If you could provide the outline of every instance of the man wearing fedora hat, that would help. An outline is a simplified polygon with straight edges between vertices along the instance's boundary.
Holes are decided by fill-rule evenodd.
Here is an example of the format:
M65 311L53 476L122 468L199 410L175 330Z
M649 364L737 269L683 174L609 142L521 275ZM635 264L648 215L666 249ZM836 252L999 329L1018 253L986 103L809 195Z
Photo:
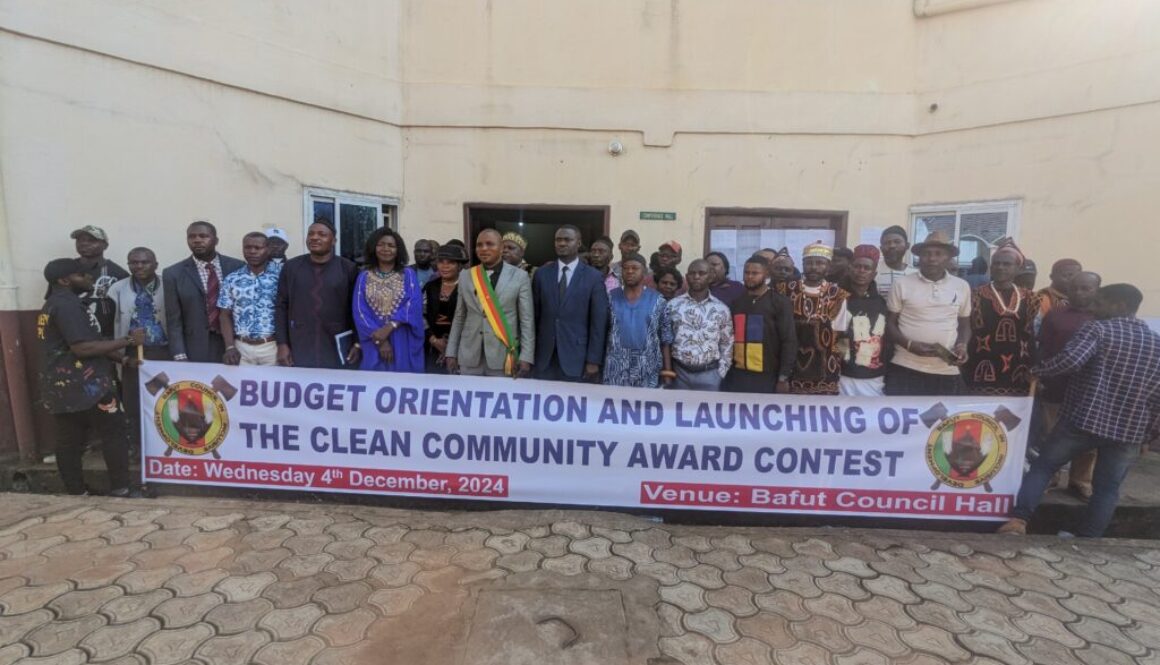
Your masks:
M887 373L885 389L887 395L895 396L918 395L956 395L964 393L964 386L959 367L967 358L967 343L970 337L971 289L966 281L948 273L946 267L949 259L960 252L943 232L937 231L928 235L924 242L915 245L912 250L919 258L919 272L903 276L895 280L887 300L887 335L895 346L895 353Z

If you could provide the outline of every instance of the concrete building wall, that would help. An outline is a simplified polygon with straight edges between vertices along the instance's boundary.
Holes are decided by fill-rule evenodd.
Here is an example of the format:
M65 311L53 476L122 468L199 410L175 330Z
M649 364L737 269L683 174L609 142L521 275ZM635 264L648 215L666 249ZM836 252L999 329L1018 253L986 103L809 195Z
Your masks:
M909 223L911 205L1003 199L1022 202L1018 241L1044 268L1058 256L1073 255L1112 279L1136 282L1146 289L1145 314L1160 315L1160 292L1148 269L1159 235L1148 220L1158 201L1160 134L1160 4L1151 0L596 0L572 3L529 0L376 0L372 2L116 0L0 0L0 243L0 311L28 316L41 305L43 261L73 252L67 231L91 222L108 228L116 261L138 243L156 247L164 264L184 256L182 228L195 217L218 222L226 252L236 253L242 233L274 223L287 229L300 249L305 186L396 197L404 237L462 237L465 202L608 205L613 234L636 227L648 247L676 238L692 256L703 251L705 210L711 207L791 208L848 212L847 243L856 243L862 229ZM16 357L13 326L0 322L7 371ZM676 212L675 221L640 221L645 209ZM606 152L614 138L626 147L619 157ZM0 413L0 436L10 430Z

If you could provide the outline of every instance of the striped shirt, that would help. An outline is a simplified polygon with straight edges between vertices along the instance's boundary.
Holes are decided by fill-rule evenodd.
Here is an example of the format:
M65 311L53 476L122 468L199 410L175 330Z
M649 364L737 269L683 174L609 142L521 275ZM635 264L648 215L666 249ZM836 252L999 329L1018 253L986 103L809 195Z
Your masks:
M1130 444L1142 443L1148 440L1160 414L1160 336L1139 319L1122 317L1089 322L1077 332L1063 350L1032 371L1043 378L1071 375L1063 406L1064 417L1077 429L1107 440Z

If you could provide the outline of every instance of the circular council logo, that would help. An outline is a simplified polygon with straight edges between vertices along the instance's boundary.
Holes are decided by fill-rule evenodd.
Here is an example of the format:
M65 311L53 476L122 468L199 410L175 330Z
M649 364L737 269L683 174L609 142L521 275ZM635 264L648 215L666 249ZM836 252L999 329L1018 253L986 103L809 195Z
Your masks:
M224 442L229 430L228 410L224 401L213 388L197 381L179 381L166 387L157 400L154 410L154 424L165 442L171 450L188 455L203 455L214 452Z
M940 483L956 488L971 489L983 484L989 490L989 482L1002 468L1007 456L1008 443L1005 428L993 417L979 412L966 412L944 418L932 428L926 447L925 454L929 469Z

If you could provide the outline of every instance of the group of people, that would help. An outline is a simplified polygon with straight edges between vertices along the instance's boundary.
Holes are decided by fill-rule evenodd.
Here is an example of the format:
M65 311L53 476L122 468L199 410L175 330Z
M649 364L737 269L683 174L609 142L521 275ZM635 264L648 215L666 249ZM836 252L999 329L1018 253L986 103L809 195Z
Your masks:
M988 260L989 279L974 286L957 276L959 249L939 231L912 246L903 227L884 230L879 244L836 249L819 242L804 247L799 267L787 249L765 249L745 259L740 282L730 279L730 259L719 251L691 261L681 275L682 246L671 240L644 259L636 231L624 231L618 244L604 236L583 247L580 229L565 224L554 235L555 260L534 268L523 259L528 242L520 235L486 228L475 237L473 267L463 242L416 241L413 264L404 239L392 228L379 228L366 241L361 265L335 254L335 226L321 216L308 228L305 254L287 259L288 238L279 228L244 235L240 260L219 254L216 227L197 220L185 230L190 256L161 272L154 251L139 246L128 253L128 272L104 256L109 237L90 225L73 232L78 258L52 260L44 270L50 289L39 324L45 363L42 399L61 425L58 463L69 492L85 491L79 472L84 431L110 427L122 409L110 361L123 364L129 413L135 414L136 354L125 350L140 345L144 358L213 363L520 377L647 388L855 396L1029 395L1037 381L1045 431L1067 444L1045 442L1018 503L1024 521L1055 471L1070 460L1072 488L1092 499L1093 515L1085 535L1102 533L1131 460L1153 433L1160 410L1160 338L1135 317L1143 296L1127 283L1101 287L1101 277L1068 258L1053 264L1048 287L1035 292L1032 265L1011 239L1000 240ZM127 464L105 447L115 488L128 487ZM1080 455L1082 448L1100 448L1098 457ZM1104 452L1113 442L1122 454Z

